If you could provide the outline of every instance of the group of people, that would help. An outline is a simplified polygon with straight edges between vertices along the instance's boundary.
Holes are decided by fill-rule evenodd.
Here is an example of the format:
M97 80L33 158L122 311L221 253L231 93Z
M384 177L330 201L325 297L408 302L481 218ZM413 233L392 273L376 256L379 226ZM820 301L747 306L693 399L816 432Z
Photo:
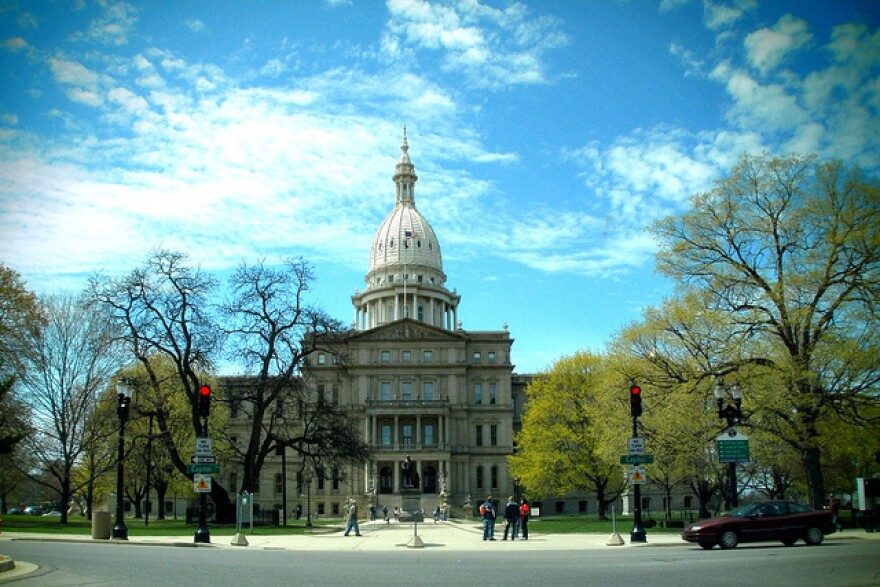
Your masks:
M520 532L524 540L528 540L528 522L531 512L527 499L523 498L518 505L514 498L510 496L504 508L503 515L505 526L503 540L507 540L510 533L510 540L515 540ZM496 520L498 516L499 507L490 494L479 509L483 519L483 540L496 540L494 536Z

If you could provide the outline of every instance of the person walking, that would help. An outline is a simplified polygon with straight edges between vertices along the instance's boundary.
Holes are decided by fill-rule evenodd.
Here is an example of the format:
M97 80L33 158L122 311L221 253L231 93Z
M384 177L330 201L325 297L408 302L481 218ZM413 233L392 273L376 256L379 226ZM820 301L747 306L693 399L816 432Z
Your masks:
M484 503L480 506L480 510L483 520L483 541L489 540L494 541L494 527L496 512L491 494Z
M520 514L519 506L514 500L514 496L509 496L504 512L505 526L503 540L508 540L508 532L510 532L511 540L514 540L516 535L516 527Z
M370 515L370 521L375 521L376 519L376 515L377 509L375 504L371 504L369 509Z
M522 540L528 540L528 522L530 515L531 511L528 502L526 498L522 498L521 502L520 511L520 524L522 532Z
M383 506L382 510L383 514L383 518L386 523L389 523L388 509L387 506Z
M352 499L350 502L347 515L347 523L344 535L347 537L353 528L356 536L361 536L358 523L358 510L356 502Z

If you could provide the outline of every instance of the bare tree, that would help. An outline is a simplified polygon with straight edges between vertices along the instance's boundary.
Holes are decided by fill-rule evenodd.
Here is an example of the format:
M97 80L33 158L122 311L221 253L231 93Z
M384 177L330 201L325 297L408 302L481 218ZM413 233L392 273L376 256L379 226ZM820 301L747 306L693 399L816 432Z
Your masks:
M221 347L222 335L210 312L210 297L217 283L211 276L189 266L186 255L168 250L155 250L144 265L119 279L110 279L102 275L91 277L89 289L92 299L108 309L128 348L145 371L151 398L162 398L167 377L157 370L157 365L171 364L174 374L176 394L182 394L189 409L189 422L196 436L206 436L206 431L198 411L198 390L206 375L212 370L214 357ZM162 404L156 404L154 413L159 436L174 467L189 478L193 475L186 471L187 462L183 459L174 420L169 419L170 409L160 409ZM225 488L216 482L212 484L211 496L217 508L218 518L222 521L234 518L234 509ZM164 358L159 363L153 360L157 357Z
M259 263L252 265L242 263L230 280L230 297L221 308L229 344L228 358L246 368L247 377L227 380L227 399L246 413L250 433L241 445L235 447L243 470L242 489L253 493L266 459L282 445L295 450L303 456L325 463L362 462L368 453L348 417L328 404L310 400L306 384L297 374L306 357L321 346L322 342L340 332L340 324L320 309L308 304L305 300L313 275L310 265L302 259L287 260L283 269L274 269Z
M17 366L23 391L33 409L32 420L35 432L24 441L28 450L37 461L41 474L28 474L32 479L58 493L62 524L67 523L67 505L81 483L74 480L72 473L90 442L88 421L95 410L97 394L108 386L121 361L120 347L105 313L99 308L89 306L81 296L57 295L41 300L40 307L46 322L43 329L23 345Z

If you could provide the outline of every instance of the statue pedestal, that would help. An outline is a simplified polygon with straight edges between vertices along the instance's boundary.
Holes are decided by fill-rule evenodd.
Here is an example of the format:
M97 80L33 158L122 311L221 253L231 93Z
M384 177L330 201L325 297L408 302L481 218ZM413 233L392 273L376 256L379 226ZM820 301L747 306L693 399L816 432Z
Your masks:
M421 503L422 494L420 489L416 488L404 488L400 490L402 507L401 521L412 521L414 513L422 508Z

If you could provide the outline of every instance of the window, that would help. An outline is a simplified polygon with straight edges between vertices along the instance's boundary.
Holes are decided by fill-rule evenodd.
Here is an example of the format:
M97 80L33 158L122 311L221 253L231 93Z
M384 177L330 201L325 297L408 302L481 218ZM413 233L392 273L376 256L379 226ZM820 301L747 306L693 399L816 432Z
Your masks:
M411 363L412 361L412 351L408 350L404 350L401 355L401 359L403 363Z
M491 468L491 487L493 490L498 488L498 482L499 478L497 465L493 465Z
M282 476L281 473L276 473L274 477L274 488L275 494L282 494L283 492Z
M482 384L477 382L474 386L474 400L475 404L482 404Z
M386 446L390 446L392 443L392 426L389 424L380 424L380 441L382 445Z
M428 424L424 425L424 444L428 446L436 446L435 432L435 428L434 424Z
M472 361L476 363L477 363L481 362L481 358L482 358L481 352L477 351L474 351L472 355Z
M340 511L339 503L333 503L332 506L332 514L335 515L339 515Z
M484 481L483 466L477 466L476 471L476 486L479 490L484 488Z
M435 399L434 396L434 382L430 381L425 381L427 382L423 382L422 397L423 400L431 401Z
M475 432L475 445L480 448L483 444L482 440L483 432L483 425L476 425Z
M424 350L423 353L423 362L426 363L431 363L433 360L433 351L431 350Z
M497 400L497 383L489 383L488 386L489 404L496 404Z
M337 385L333 385L331 389L331 403L336 406L339 402L339 386Z
M325 385L320 383L317 387L317 406L323 406L325 401Z
M391 388L391 382L380 382L380 401L389 401L392 399Z
M684 499L684 508L689 509L693 508L692 507L692 496L685 496Z
M323 353L318 353L317 361L319 365L323 365L326 364L326 355Z
M494 447L498 445L498 426L494 424L490 426L490 446Z
M402 425L402 443L405 445L411 445L414 443L413 434L413 425L410 423L406 423Z
M487 354L487 360L489 364L495 364L496 362L496 353L493 351L489 351Z
M578 507L579 513L583 514L588 513L588 504L587 500L580 500L578 503Z
M565 502L563 501L556 501L555 504L555 509L556 513L564 513L565 509Z
M413 400L413 383L410 381L401 382L401 398L404 400Z
M380 359L382 363L390 363L391 361L391 352L387 350L382 350L384 351L381 351Z
M340 477L338 469L334 468L332 471L332 485L334 490L338 490L339 488Z
M318 515L324 515L326 512L326 508L325 503L321 502L320 501L317 505L317 511Z

